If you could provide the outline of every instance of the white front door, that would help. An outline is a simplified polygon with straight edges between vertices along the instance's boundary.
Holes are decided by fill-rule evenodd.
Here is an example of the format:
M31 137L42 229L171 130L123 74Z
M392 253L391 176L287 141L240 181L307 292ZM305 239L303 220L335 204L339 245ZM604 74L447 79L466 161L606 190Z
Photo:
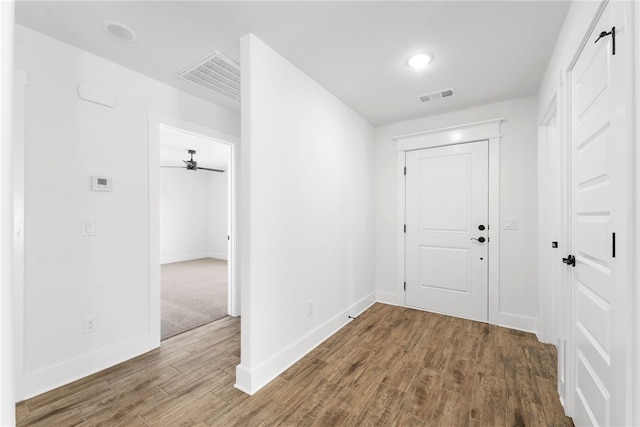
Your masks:
M441 313L482 321L488 321L488 141L461 144L406 152L406 305Z
M571 287L572 309L571 345L572 385L571 414L576 425L629 425L631 406L639 402L629 402L629 367L633 338L630 333L632 320L628 307L631 297L629 290L631 278L628 272L629 254L629 227L631 167L630 138L628 131L626 112L631 89L625 86L626 53L624 4L610 1L600 18L571 72L572 233L572 249L575 260ZM613 55L614 38L609 34L596 41L601 32L610 32L615 25L615 55Z

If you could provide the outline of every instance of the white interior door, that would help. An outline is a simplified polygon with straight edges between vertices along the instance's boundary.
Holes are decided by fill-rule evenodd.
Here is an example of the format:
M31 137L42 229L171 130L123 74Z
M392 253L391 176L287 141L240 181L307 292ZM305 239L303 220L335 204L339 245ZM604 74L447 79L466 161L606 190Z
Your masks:
M576 425L629 425L629 414L633 403L628 401L629 375L628 366L633 339L628 332L631 327L627 305L629 298L627 291L629 284L627 238L629 216L630 144L625 115L630 90L625 87L625 67L624 30L625 24L624 7L617 2L609 2L571 72L572 248L575 258L571 288L572 308L571 352L572 378L572 416ZM615 25L615 52L614 56L614 38L609 34L594 43L601 31L610 32Z
M406 152L406 305L431 311L484 321L488 320L488 169L488 141L469 143Z

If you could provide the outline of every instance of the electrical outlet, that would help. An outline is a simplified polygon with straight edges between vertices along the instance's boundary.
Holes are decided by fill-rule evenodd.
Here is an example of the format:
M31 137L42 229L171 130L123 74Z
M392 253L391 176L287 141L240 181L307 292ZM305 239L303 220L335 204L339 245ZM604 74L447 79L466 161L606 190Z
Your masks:
M95 316L85 317L85 325L84 330L85 334L91 333L96 331L97 327L97 320Z
M307 315L309 316L313 315L313 300L309 300L308 302L308 306Z

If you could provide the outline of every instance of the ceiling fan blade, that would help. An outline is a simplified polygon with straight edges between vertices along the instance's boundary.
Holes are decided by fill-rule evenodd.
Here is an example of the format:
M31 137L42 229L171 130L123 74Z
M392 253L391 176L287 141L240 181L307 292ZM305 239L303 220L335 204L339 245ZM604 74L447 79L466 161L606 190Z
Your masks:
M166 166L162 165L159 167L166 168L179 168L183 169L186 167L184 166L174 166L168 165Z
M218 172L225 172L225 170L215 169L203 167L199 167L196 169L200 170L204 170Z

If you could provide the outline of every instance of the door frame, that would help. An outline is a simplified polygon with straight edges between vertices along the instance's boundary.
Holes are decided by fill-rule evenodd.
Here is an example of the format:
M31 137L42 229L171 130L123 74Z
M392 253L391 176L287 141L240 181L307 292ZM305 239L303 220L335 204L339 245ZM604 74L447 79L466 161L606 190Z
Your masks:
M238 275L237 220L237 180L238 166L237 149L240 141L239 137L189 121L148 110L147 115L149 126L149 282L150 334L156 344L160 344L161 329L160 331L161 319L160 306L161 302L160 283L160 230L159 223L160 189L160 163L159 159L160 145L160 127L165 126L204 137L229 146L230 152L228 215L229 232L228 261L228 279L229 283L228 302L228 315L236 317L240 315L240 287L237 282Z
M488 236L489 240L488 257L488 322L492 324L507 325L511 328L529 331L535 330L536 325L532 323L531 319L500 311L499 253L500 249L500 223L499 196L500 184L499 174L500 168L499 158L501 133L500 124L504 118L495 119L465 124L394 137L393 140L396 145L397 167L397 272L397 305L406 306L406 295L404 290L406 279L406 257L404 224L406 223L405 160L407 151L446 146L487 140L489 147L489 223Z
M562 168L559 167L562 161L560 131L558 118L557 95L554 94L538 127L538 219L539 231L538 235L539 277L539 318L537 334L539 341L556 345L558 338L558 315L560 311L557 307L560 301L558 293L559 284L554 282L553 268L555 259L560 251L564 251L567 243L560 235L563 227L561 199L562 189ZM558 241L558 248L551 248L551 241ZM561 282L561 277L556 277L557 281ZM552 207L556 209L555 213L551 211Z
M556 346L558 356L557 389L565 414L569 414L571 402L571 369L570 362L572 305L571 294L572 271L570 267L560 265L561 258L571 251L571 162L571 149L569 129L566 124L571 112L566 108L562 108L565 94L563 84L566 79L561 77L557 89L554 93L538 126L539 144L539 219L540 293L539 310L540 316L538 339L542 342ZM558 263L559 275L555 284L558 288L553 290L553 284L545 284L546 277L552 277L553 273L547 271L553 268L553 262ZM548 211L542 209L551 197L556 197L557 218L551 218ZM550 239L554 221L556 220L558 248L551 248ZM543 306L551 302L550 320L543 320ZM550 170L550 149L556 149L555 171ZM551 180L544 177L555 172L556 185L549 185Z
M632 27L635 32L635 39L630 43L632 46L632 52L635 52L635 71L636 91L632 114L632 117L636 117L635 128L635 147L640 146L640 124L637 118L640 113L640 52L640 10L640 5L636 1L633 5L634 9ZM632 397L637 402L640 397L640 291L636 290L633 312L635 313L635 318L633 321L635 331L633 335L635 340L633 363L634 368L632 374L635 381L632 392ZM640 283L640 223L636 220L633 225L635 226L635 262L633 262L635 271L635 284ZM635 170L635 199L636 219L640 211L640 150L636 149ZM633 422L640 425L640 405L635 405Z
M14 68L13 73L14 88L13 99L21 104L13 106L12 117L12 164L13 236L12 267L13 304L14 360L15 399L20 402L24 396L24 319L25 257L24 234L25 226L24 222L25 204L25 121L27 73L24 69Z

